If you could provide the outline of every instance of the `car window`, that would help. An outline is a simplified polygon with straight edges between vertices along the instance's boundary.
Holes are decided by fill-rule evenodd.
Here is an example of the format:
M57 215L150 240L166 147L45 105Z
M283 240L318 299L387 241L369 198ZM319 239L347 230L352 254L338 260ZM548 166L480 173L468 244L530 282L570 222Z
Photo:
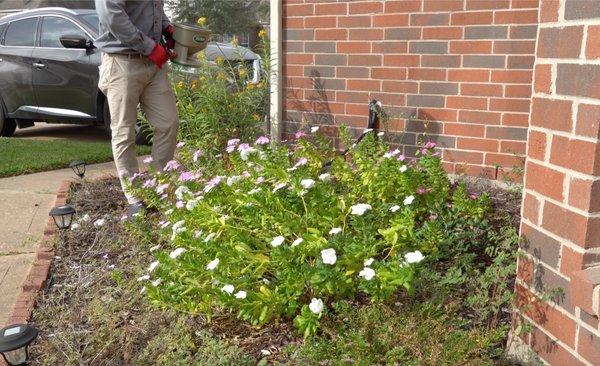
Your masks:
M97 14L84 14L79 17L94 29L95 33L99 33L99 18Z
M30 18L26 19L14 21L10 23L6 32L5 39L5 46L19 46L32 47L34 44L37 27L37 18Z
M41 47L63 48L63 47L60 41L60 37L66 35L80 35L87 38L85 32L71 21L67 19L58 17L45 17L42 24L40 44Z
M4 24L0 24L0 43L2 40L2 36L7 24L5 22Z

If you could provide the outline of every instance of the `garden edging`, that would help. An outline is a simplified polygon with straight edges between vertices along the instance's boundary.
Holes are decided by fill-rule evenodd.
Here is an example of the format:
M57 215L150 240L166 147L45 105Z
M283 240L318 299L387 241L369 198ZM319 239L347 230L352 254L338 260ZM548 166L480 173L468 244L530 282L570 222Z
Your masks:
M21 287L21 292L13 308L12 313L8 321L9 324L22 323L27 323L31 317L33 309L34 309L39 291L45 286L50 273L50 269L54 255L54 236L58 232L52 217L48 216L45 229L36 249L36 256L32 264L26 279ZM67 196L72 184L71 180L64 180L59 187L56 193L55 206L65 205L67 200Z

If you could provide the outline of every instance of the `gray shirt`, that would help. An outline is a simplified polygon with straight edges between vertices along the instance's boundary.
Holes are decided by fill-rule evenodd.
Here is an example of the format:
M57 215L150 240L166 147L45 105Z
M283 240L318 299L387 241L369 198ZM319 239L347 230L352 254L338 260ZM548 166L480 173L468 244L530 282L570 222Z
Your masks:
M96 10L99 16L100 23L99 30L99 36L95 41L95 45L104 53L120 53L125 54L140 53L148 56L161 38L163 30L171 24L164 12L164 2L160 0L95 0Z

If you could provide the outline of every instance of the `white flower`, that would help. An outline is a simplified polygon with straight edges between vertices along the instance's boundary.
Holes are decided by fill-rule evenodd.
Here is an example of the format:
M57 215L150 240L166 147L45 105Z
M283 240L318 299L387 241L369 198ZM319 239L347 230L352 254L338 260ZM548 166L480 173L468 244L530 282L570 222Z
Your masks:
M161 246L159 245L157 245L152 247L148 250L151 252L153 252L159 249L160 249Z
M320 175L319 176L319 180L324 181L324 182L331 181L332 178L330 174L328 173L324 173Z
M205 237L204 242L206 243L212 240L216 234L214 233L210 233Z
M366 211L372 209L372 206L368 204L357 204L352 206L351 207L351 214L356 215L362 216Z
M386 152L383 156L383 158L389 158L393 157L392 153L390 152Z
M173 224L172 228L173 232L176 232L177 230L185 225L185 220L181 220Z
M257 149L253 148L249 148L245 149L244 148L241 152L240 150L240 155L241 159L245 161L249 159L248 158L250 154L255 152L258 151Z
M424 258L423 254L419 251L418 250L414 252L405 253L404 257L407 263L411 264L412 263L417 263L421 262Z
M370 281L375 275L375 271L369 267L365 267L364 269L359 272L359 277L363 277L365 280Z
M402 173L407 171L408 167L406 165L402 165L399 169L400 172Z
M191 193L187 186L180 186L175 190L175 194L179 201L183 199L183 195L187 193Z
M236 297L234 298L241 299L245 299L247 295L246 291L238 291L234 296Z
M170 209L164 212L165 216L167 216L171 215L174 211L173 209Z
M327 249L321 250L321 254L322 258L324 264L328 264L333 265L335 264L337 260L336 253L335 249L331 248Z
M299 238L295 239L291 245L293 247L294 247L302 243L305 240L302 238Z
M262 348L261 353L262 355L267 356L271 355L271 352L269 350L263 349Z
M163 230L164 229L170 225L171 223L167 221L167 222L162 223L160 226Z
M95 227L100 227L104 226L106 222L105 219L99 219L95 221L94 224Z
M364 266L367 267L371 265L374 261L374 258L370 258L365 260L364 261Z
M322 310L323 312L324 305L323 301L321 299L313 298L310 303L309 305L309 309L314 313L317 314L321 314Z
M385 133L382 131L383 132L379 132L378 131L377 136L381 137L384 136Z
M248 192L249 195L252 195L257 193L261 191L261 189L259 188L255 188L249 191Z
M409 195L411 196L407 196L404 200L403 203L405 204L403 205L408 205L412 204L415 198L413 195Z
M140 290L140 294L142 294L146 292L147 288L145 287L144 287Z
M400 206L396 205L393 206L389 208L391 209L389 209L391 212L395 212L399 210L400 208Z
M189 211L191 211L198 205L199 201L200 200L195 199L188 201L186 204L186 209Z
M330 235L334 235L339 233L343 230L341 228L337 227L336 228L332 228L329 232Z
M277 184L276 184L272 191L274 193L283 188L287 186L287 183L282 182Z
M89 214L85 214L81 219L81 221L86 222L90 220L90 218Z
M273 238L270 244L272 245L270 246L276 247L280 246L285 240L286 239L282 236L278 236L274 238Z
M79 228L81 226L77 223L73 223L71 226L71 230L75 230Z
M207 270L214 270L218 265L220 261L218 258L215 258L215 259L208 263L206 267Z
M303 188L308 189L312 188L315 185L315 181L312 179L303 179L300 183Z
M184 248L178 248L174 250L169 254L170 258L175 259L185 252L186 252L186 249Z
M151 284L155 287L159 286L162 282L162 280L163 279L160 278L156 279L157 280L151 282Z
M227 185L230 186L231 186L239 181L244 177L237 175L236 176L232 176L227 178Z
M137 281L140 282L145 280L149 280L150 278L150 276L148 275L144 275L139 277L138 276Z
M155 261L151 263L148 268L148 272L152 272L158 267L160 263L157 261Z
M234 286L230 284L227 284L221 288L221 291L226 293L230 295L235 291Z
M363 135L372 131L374 130L372 128L368 128L364 130L362 134L363 134Z
M312 126L310 130L311 132L312 133L316 133L319 129L319 127L317 126L313 126L313 128Z

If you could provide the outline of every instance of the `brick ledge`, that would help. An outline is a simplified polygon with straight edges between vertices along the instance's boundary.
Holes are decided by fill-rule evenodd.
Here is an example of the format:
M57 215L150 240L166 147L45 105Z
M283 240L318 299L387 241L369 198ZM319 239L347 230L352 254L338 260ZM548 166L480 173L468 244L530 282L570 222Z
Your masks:
M42 238L39 240L35 258L32 264L28 274L21 288L21 292L13 308L11 315L8 320L8 324L23 323L27 323L30 319L37 300L38 294L45 286L50 273L51 264L55 254L54 249L54 236L58 232L52 217L48 216ZM73 183L69 180L64 180L59 187L57 191L54 206L65 205L68 197L68 193Z
M591 315L596 317L600 317L600 265L583 270L573 272L571 276L570 287L570 292L572 295L572 302L574 306L578 306L582 310Z

